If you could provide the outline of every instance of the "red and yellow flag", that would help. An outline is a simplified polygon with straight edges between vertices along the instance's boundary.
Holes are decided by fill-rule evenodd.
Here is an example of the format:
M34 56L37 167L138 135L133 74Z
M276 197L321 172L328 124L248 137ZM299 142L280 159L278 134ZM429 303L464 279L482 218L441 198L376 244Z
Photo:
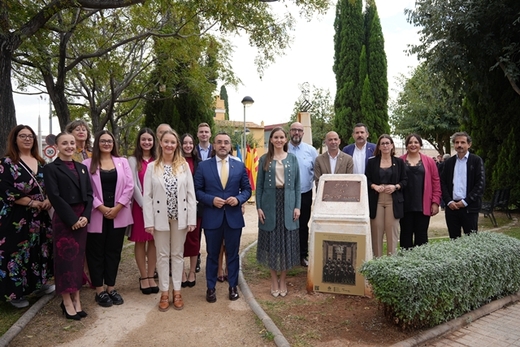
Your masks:
M252 149L248 144L247 148L247 152L246 156L245 165L248 176L252 190L256 190L256 179L258 168L258 157L257 155L256 146Z

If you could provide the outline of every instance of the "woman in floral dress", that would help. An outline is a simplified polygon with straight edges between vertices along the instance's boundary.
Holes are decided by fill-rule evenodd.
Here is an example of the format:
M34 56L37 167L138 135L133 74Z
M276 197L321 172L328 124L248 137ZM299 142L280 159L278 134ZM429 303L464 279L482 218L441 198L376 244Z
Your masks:
M51 207L49 200L45 197L43 177L43 167L45 163L38 153L38 144L36 135L30 127L25 125L18 125L10 133L8 137L7 150L5 157L0 160L0 296L19 309L30 305L24 297L39 289L48 288L47 281L52 275L53 271L52 258L52 232L51 223L48 211Z

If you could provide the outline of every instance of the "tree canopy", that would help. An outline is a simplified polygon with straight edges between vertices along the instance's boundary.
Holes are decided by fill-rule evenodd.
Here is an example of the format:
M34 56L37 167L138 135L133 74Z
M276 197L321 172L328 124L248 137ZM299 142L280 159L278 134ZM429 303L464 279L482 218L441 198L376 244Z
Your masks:
M56 0L46 3L29 0L10 1L0 0L0 115L5 126L0 132L0 151L4 143L8 132L16 123L11 80L13 60L26 63L27 68L37 68L42 74L42 79L48 92L56 92L59 97L50 96L56 110L63 110L65 104L78 95L68 94L68 74L78 66L78 59L93 58L128 48L124 47L149 37L161 38L167 36L175 36L184 38L194 35L248 35L251 45L258 49L259 57L256 61L260 72L288 47L295 18L289 12L281 17L275 14L266 3L256 0L248 0L236 2L231 7L226 0L188 1L158 0L145 2L141 0ZM123 13L119 25L114 25L114 20L96 20L95 24L104 30L104 35L98 36L99 30L80 30L80 26L86 25L89 21L81 20L72 26L70 18L85 18L86 14L93 11L104 10L105 18L109 18L110 9L128 7L129 11ZM328 8L328 0L290 0L298 5L303 16L310 17L315 13L322 13ZM88 44L97 40L98 49L93 50L93 45L78 45L72 50L68 44L74 35L78 35L76 42L80 42L89 35ZM181 32L190 23L197 23L198 27L194 33ZM52 36L60 36L59 44L48 45ZM66 109L60 123L62 128L68 117ZM42 56L52 63L43 64ZM173 30L163 30L166 23ZM218 78L225 78L224 74ZM43 76L44 71L48 77Z
M424 62L412 71L411 77L407 78L401 74L400 83L402 89L392 107L393 113L392 121L395 133L403 138L412 133L420 134L426 140L441 154L450 153L450 136L460 129L463 112L462 107L462 96L445 83L441 73L433 73Z
M472 149L484 159L487 180L488 194L494 189L508 185L513 187L512 196L516 204L520 201L520 164L517 159L520 155L520 133L518 125L518 111L520 107L520 90L518 86L520 81L520 2L516 0L476 0L472 1L460 0L416 0L414 9L406 10L409 22L420 27L420 44L410 46L410 53L417 53L420 59L426 59L430 68L433 73L441 73L446 83L455 92L463 96L462 113L460 117L461 127L471 135L473 140Z

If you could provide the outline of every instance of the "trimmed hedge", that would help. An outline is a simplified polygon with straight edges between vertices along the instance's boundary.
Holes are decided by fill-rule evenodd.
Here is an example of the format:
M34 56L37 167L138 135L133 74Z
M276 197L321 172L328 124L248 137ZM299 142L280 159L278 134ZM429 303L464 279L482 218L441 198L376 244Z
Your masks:
M363 264L360 271L370 283L375 297L382 303L385 315L392 318L396 324L404 328L414 328L431 327L460 316L477 308L495 299L515 293L520 290L520 240L501 234L490 232L481 232L467 237L463 237L452 241L431 243L408 250L400 250L395 256L386 256L371 260Z

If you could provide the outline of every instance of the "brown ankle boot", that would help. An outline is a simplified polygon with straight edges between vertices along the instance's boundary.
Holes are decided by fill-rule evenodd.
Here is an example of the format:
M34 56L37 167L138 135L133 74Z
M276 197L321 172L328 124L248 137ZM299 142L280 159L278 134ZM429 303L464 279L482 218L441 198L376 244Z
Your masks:
M173 305L174 309L178 310L182 310L184 306L183 300L180 291L174 291L173 294Z
M168 293L164 293L166 294L161 294L160 300L158 308L159 308L159 311L164 312L168 310L170 305L169 301L169 297Z

